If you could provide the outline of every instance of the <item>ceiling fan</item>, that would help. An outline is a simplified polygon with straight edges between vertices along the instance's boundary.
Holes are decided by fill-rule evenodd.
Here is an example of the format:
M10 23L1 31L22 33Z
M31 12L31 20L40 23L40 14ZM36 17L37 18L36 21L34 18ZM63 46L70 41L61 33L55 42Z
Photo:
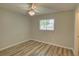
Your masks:
M45 4L33 3L28 3L28 8L26 8L27 12L30 16L38 15L44 13L48 13L52 11L52 8L49 7L44 5Z
M36 14L36 13L40 13L39 12L37 9L37 4L33 3L30 3L29 8L27 10L29 15L32 16Z

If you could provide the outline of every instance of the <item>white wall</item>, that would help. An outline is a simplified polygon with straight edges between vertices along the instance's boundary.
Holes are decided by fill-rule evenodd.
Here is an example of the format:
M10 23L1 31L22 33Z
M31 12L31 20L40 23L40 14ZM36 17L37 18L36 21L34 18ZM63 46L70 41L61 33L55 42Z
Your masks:
M69 48L73 48L74 46L74 12L72 11L65 11L67 12L62 12L50 14L37 16L32 17L31 22L31 26L32 30L30 31L32 31L31 36L32 39L41 41L48 42L54 44L55 44ZM39 21L42 19L55 19L55 31L40 31L39 28Z
M16 13L3 9L0 8L0 49L6 47L10 45L15 44L22 41L27 40L29 40L29 31L30 33L29 28L30 26L29 22L29 18L30 17L26 16Z

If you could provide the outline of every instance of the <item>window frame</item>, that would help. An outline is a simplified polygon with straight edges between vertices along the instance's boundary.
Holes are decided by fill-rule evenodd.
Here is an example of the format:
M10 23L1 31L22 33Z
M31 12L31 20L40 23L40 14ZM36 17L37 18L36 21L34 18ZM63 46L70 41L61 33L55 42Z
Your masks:
M52 26L53 26L53 29L49 30L48 30L46 25L46 30L44 29L40 29L41 27L39 23L39 29L42 31L55 31L55 19L41 19L39 22L40 24L41 20L46 20L44 21L49 20L53 20L54 22Z

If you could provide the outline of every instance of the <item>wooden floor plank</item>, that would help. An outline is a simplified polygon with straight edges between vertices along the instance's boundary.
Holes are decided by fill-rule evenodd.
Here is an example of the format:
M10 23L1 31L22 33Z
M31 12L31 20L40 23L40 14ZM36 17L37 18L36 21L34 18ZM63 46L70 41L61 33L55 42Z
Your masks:
M64 48L52 45L47 44L40 42L32 40L25 42L12 47L8 48L4 50L0 51L0 56L73 56L73 51L69 49Z
M59 55L57 54L58 48L59 47L55 46L53 54L55 56Z
M29 45L24 47L22 50L17 53L13 54L17 56L20 55L22 56L23 55L32 49L37 45L40 43L36 42L35 43L30 45L29 47ZM27 47L27 48L26 49L26 47Z
M53 56L54 52L55 46L50 45L50 47L48 51L47 52L47 56Z
M36 53L33 53L33 56L37 56L38 55L39 56L42 49L43 51L43 48L48 44L43 44L39 49L34 52Z
M62 48L60 47L58 47L57 51L58 49L57 54L59 56L63 55L62 54Z
M45 55L47 50L48 50L50 46L49 45L45 45L47 46L44 46L41 50L38 55L41 56Z
M64 50L63 53L64 51L63 55L65 56L69 55L67 53L68 50L66 49L62 49Z
M42 48L40 47L44 44L42 43L40 44L29 52L24 55L26 55L30 56L33 55L34 52L40 48Z
M0 51L0 55L5 55L5 56L14 54L15 53L21 49L23 49L24 46L30 44L28 45L33 44L36 42L34 41L35 42L31 41L27 41L29 42L25 42L22 44L20 44L10 48L6 49L2 51Z

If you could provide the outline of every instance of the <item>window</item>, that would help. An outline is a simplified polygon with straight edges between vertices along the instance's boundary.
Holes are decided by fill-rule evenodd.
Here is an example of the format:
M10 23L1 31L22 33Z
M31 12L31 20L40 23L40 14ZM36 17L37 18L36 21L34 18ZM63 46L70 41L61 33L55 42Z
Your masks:
M40 30L54 30L54 19L50 19L48 20L40 20Z

